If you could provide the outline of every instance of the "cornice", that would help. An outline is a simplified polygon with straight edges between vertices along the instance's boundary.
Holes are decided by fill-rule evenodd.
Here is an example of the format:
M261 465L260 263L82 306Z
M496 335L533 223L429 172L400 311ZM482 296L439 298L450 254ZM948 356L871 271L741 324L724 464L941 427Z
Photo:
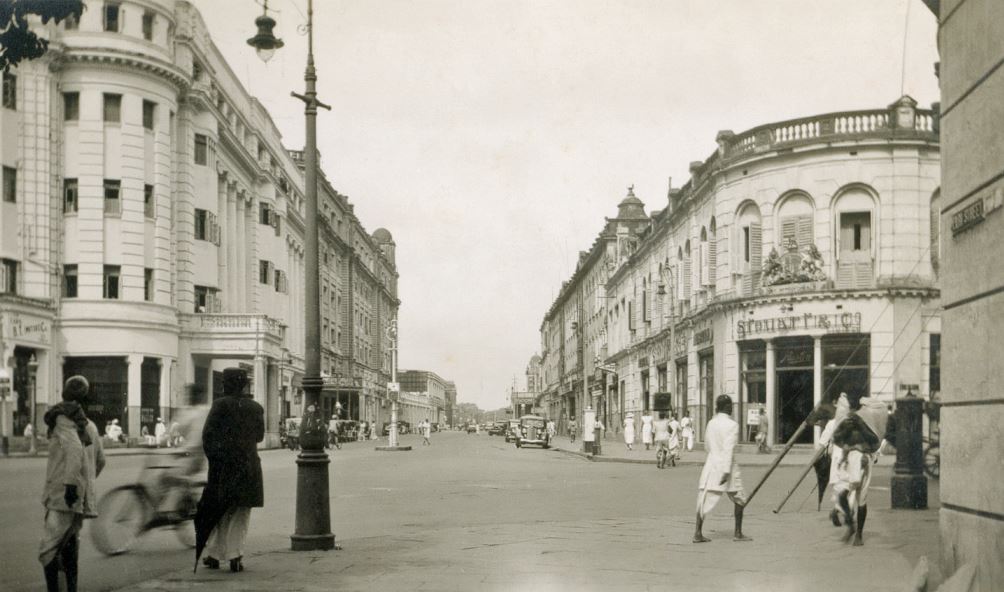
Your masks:
M58 51L51 67L62 70L67 64L98 64L122 67L133 73L139 71L167 81L173 85L180 94L186 93L191 85L189 77L185 72L173 64L135 52L97 47L65 47Z

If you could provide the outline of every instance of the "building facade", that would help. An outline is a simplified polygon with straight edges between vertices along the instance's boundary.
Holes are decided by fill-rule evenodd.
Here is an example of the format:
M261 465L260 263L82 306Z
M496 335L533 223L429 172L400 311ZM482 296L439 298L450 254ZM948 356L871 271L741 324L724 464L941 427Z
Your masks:
M666 206L641 228L627 250L611 260L601 312L604 338L594 350L604 352L591 399L607 426L621 426L626 413L654 409L657 400L668 400L674 412L691 414L701 439L718 394L732 395L744 438L755 435L758 410L766 409L770 442L788 441L817 402L845 391L853 401L869 393L889 402L910 392L926 397L940 389L940 327L936 225L930 222L940 183L939 145L932 112L917 109L914 100L904 97L885 109L831 114L761 126L743 133L719 132L717 151L704 161L691 163L691 180L680 189L670 189ZM807 431L797 441L810 443L815 435ZM542 330L542 343L554 344L553 338Z
M1001 543L1004 539L1004 486L998 478L1001 452L1004 448L1004 401L997 390L1004 381L1000 337L1004 329L1004 246L1000 239L1004 232L1004 181L1000 172L1004 169L1004 105L999 98L1004 87L1004 71L999 66L1004 60L1004 4L991 0L924 0L939 20L941 119L943 189L940 200L944 320L944 387L940 414L942 463L940 520L942 573L947 576L966 565L975 567L974 590L988 591L1000 589L1004 582L1004 567L1000 560Z
M447 396L451 383L440 377L434 372L422 370L399 370L397 376L401 391L401 400L399 412L399 419L410 422L414 426L427 419L432 423L444 426L446 421L446 408ZM453 392L455 397L455 386Z
M103 431L105 423L117 418L131 438L181 407L209 402L221 393L222 368L239 365L250 372L253 396L264 406L269 443L277 438L280 419L299 412L304 350L303 309L304 248L302 155L285 149L270 115L240 84L212 41L198 11L187 2L167 0L90 2L80 21L37 27L51 42L46 55L12 70L4 79L5 101L0 113L0 151L6 192L0 210L0 312L2 363L16 397L11 416L15 435L59 398L60 383L69 375L82 374L92 383L87 412ZM377 412L389 370L385 343L371 333L397 310L396 275L389 232L368 237L345 199L326 185L321 193L336 211L321 240L324 250L342 254L325 279L343 293L342 309L325 313L347 341L329 352L330 367L351 380L350 393L359 393L363 416ZM375 327L355 323L355 312L364 313Z

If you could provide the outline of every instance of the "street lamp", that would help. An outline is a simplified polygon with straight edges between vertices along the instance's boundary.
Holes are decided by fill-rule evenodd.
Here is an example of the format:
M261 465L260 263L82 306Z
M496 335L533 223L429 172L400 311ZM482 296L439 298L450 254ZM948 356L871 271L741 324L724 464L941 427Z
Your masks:
M290 93L305 103L306 128L304 158L305 182L305 374L303 379L304 403L300 437L301 451L297 459L297 484L295 530L291 538L291 548L295 551L324 550L335 548L335 536L331 533L328 465L330 461L324 450L327 428L318 408L323 381L320 375L320 315L317 174L316 116L318 107L331 108L317 100L313 45L313 0L308 0L307 19L308 50L305 78L305 94ZM260 30L248 42L265 62L284 44L271 33L275 21L264 14L255 21Z
M676 344L675 339L675 297L673 296L675 289L673 282L674 276L674 270L670 267L668 257L662 266L660 274L662 280L658 287L657 293L663 301L664 305L666 296L669 295L669 310L668 319L670 327L670 341L667 367L672 366L673 371L672 375L674 380L678 382L675 353ZM678 393L677 398L685 397L687 393ZM675 385L670 387L670 391L675 390Z
M398 332L398 325L396 315L390 321L386 330L391 356L391 382L388 386L388 395L391 401L391 419L388 437L388 446L376 446L376 451L410 451L412 446L401 446L398 442L398 401L400 397L400 386L397 381Z

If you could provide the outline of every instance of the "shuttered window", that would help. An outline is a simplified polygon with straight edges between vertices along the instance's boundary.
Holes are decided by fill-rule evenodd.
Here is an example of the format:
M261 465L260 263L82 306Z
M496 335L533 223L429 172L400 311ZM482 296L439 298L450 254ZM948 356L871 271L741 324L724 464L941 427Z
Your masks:
M762 260L762 231L760 223L752 223L743 229L747 238L746 253L748 257L748 267L744 275L743 282L743 292L745 296L751 296L760 284L760 280Z
M837 272L837 286L846 289L866 289L871 287L873 279L873 268L871 252L872 245L871 226L871 212L846 212L840 214L839 253Z
M789 216L781 218L782 236L782 248L786 245L789 239L793 240L797 243L799 252L804 252L813 242L813 224L811 215L801 215L797 216Z

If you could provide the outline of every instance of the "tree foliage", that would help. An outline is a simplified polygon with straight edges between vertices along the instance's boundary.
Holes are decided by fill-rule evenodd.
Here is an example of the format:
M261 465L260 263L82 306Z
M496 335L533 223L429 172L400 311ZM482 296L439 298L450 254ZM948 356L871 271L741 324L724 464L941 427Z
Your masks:
M84 9L83 0L0 0L0 69L6 72L11 66L15 66L23 60L35 59L42 56L48 48L48 40L40 37L30 29L28 17L37 15L45 25L51 20L57 24L63 20L70 17L79 20Z

